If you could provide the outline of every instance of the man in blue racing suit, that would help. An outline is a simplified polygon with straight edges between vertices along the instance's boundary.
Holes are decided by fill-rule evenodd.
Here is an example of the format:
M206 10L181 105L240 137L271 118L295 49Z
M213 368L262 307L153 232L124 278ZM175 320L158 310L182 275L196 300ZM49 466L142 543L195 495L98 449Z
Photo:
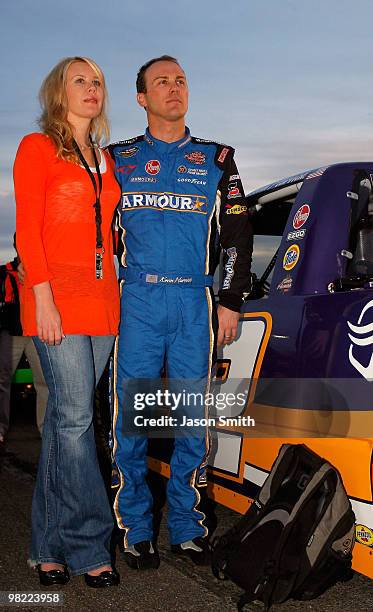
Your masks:
M159 566L159 557L153 541L152 514L152 497L145 480L147 469L147 435L131 435L125 432L126 420L132 418L126 391L130 382L135 385L143 379L159 379L164 366L169 381L192 381L207 390L215 357L216 345L232 342L236 338L238 320L244 294L249 289L252 246L252 231L241 181L233 157L234 151L231 147L192 137L184 121L188 106L188 89L185 75L177 60L169 56L152 59L140 69L137 78L137 101L147 112L148 126L145 135L111 145L110 150L115 163L115 172L122 189L119 211L121 302L121 325L114 358L114 399L113 454L119 477L119 486L114 505L117 523L123 534L124 558L130 567L138 569ZM168 503L168 522L172 552L188 556L198 565L208 561L207 531L204 514L199 508L201 498L200 489L206 485L206 469L208 450L208 435L206 427L202 433L186 433L176 436L167 491ZM213 276L222 248L224 275L216 314L212 289Z

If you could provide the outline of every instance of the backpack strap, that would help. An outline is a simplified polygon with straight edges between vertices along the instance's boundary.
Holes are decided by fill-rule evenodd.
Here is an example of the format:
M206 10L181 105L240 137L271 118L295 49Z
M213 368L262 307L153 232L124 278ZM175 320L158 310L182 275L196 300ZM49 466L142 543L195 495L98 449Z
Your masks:
M1 302L5 302L5 283L7 275L6 265L1 265L0 268L0 300Z
M211 568L214 575L218 580L224 581L231 579L225 574L225 570L227 563L228 552L234 552L239 547L240 539L235 532L235 528L232 528L229 532L221 536L215 536L210 540L211 554Z
M14 277L11 273L8 272L8 278L12 286L13 293L14 299L14 303L18 303L19 301L19 295L17 283Z
M264 605L264 612L267 612L271 606L271 596L276 579L276 564L274 560L270 559L265 564L264 572L260 580L257 584L255 588L245 592L238 601L237 606L238 611L241 612L245 605L256 600L262 601Z
M263 607L264 612L268 612L271 606L268 602L266 598L261 594L264 588L264 583L262 587L255 592L251 591L248 591L241 595L237 603L237 612L241 612L246 605L251 603L256 600L261 600L264 604L264 609Z

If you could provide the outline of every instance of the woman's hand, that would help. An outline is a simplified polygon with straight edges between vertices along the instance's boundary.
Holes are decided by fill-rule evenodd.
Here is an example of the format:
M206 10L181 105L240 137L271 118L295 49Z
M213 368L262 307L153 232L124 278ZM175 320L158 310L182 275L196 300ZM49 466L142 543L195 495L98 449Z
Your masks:
M20 284L24 285L25 273L23 263L20 261L17 267L18 280Z
M36 303L36 316L37 332L39 339L49 345L59 345L64 337L61 319L59 312L54 302L51 288L49 282L43 282L33 287Z

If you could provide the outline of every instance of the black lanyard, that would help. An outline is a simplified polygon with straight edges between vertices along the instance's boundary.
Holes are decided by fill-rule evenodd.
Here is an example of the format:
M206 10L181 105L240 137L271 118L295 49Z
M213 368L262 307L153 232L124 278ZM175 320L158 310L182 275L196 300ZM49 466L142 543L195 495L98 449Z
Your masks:
M103 255L104 253L103 240L101 228L102 221L100 197L102 190L102 178L95 150L95 149L92 145L92 149L98 182L98 187L94 176L87 162L82 154L76 141L74 139L74 148L83 166L87 172L91 180L95 194L95 202L93 206L95 210L96 238L95 261L96 279L103 279ZM91 144L93 145L91 137L89 137Z

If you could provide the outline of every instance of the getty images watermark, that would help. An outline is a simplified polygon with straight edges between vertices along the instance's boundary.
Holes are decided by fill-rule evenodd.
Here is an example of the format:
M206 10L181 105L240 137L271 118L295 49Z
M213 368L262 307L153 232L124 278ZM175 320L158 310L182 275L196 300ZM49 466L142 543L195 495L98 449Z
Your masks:
M247 391L236 393L215 393L189 392L185 390L174 392L167 389L159 389L153 392L142 393L138 392L133 395L133 409L139 412L143 411L147 414L136 414L133 419L134 426L141 428L164 428L213 427L218 425L232 427L255 427L255 420L249 415L240 415L234 416L226 414L210 414L215 411L241 412L247 402ZM158 414L165 410L169 414ZM206 411L210 413L207 417Z

